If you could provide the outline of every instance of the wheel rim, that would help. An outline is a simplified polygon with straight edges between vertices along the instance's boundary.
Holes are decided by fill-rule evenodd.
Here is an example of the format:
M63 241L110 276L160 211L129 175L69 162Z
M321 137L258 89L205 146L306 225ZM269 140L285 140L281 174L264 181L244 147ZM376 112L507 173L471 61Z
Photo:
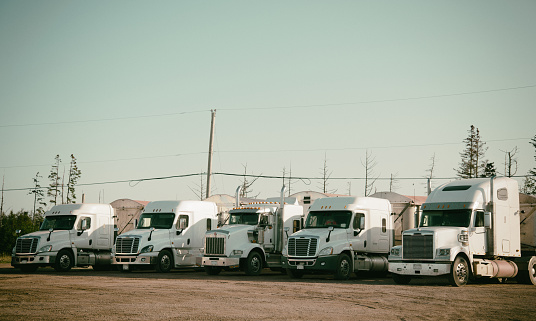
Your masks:
M170 257L167 255L163 255L161 261L161 266L162 270L166 270L170 268L171 262Z
M260 267L260 261L258 257L259 256L256 256L252 257L250 265L252 272L255 272L259 271Z
M532 265L529 269L529 275L534 279L536 279L536 263Z
M349 274L350 270L350 265L348 261L346 260L342 260L340 264L340 269L341 275L345 276Z
M69 255L65 254L60 257L60 266L62 269L66 269L69 268L70 264L70 259Z
M461 262L456 266L455 275L456 279L457 277L458 282L462 284L466 282L468 273L466 265Z

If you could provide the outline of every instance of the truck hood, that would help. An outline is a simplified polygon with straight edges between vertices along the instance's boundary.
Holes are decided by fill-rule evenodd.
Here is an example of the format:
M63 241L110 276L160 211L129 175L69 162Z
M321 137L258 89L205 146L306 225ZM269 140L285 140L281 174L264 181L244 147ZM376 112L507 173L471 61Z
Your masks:
M141 237L142 242L143 241L147 241L147 240L150 234L152 239L159 238L164 237L162 236L168 237L170 229L155 229L151 235L151 230L147 229L135 229L130 231L129 231L122 234L117 237Z
M234 225L225 225L216 230L209 231L213 234L214 232L228 234L240 233L244 233L248 231L249 230L254 230L255 226L253 225L238 224Z
M39 238L44 241L46 242L46 238L47 239L50 232L48 231L38 231L30 233L20 236L20 238L35 237ZM54 230L50 235L51 242L57 239L64 239L66 235L68 240L69 230Z

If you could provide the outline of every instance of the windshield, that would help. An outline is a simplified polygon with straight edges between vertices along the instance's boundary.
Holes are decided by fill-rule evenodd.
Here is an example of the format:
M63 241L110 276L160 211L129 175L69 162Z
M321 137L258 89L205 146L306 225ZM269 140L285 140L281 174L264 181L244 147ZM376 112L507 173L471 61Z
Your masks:
M50 230L51 228L55 230L72 230L76 219L76 215L57 215L55 216L46 216L42 224L41 225L40 230Z
M324 228L332 226L336 228L348 228L351 219L352 213L351 211L311 211L308 216L306 223L305 228Z
M423 211L420 227L442 226L469 227L471 215L471 210L467 209L468 210L448 210L444 211L440 210L436 211Z
M230 214L229 223L230 225L237 224L257 225L258 222L258 218L259 214L257 213L232 212Z
M170 229L172 226L174 221L175 215L174 213L143 213L140 218L137 228L140 229L148 229L152 227L159 229Z

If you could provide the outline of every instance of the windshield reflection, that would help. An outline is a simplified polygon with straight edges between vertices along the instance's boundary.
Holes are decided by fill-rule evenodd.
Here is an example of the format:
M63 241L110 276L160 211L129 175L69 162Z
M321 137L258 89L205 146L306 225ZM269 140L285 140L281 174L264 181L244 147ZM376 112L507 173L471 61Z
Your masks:
M169 229L172 227L175 216L175 213L145 213L140 216L140 219L137 228L140 229L148 229L152 227L156 229Z
M349 224L352 216L352 212L348 211L311 211L307 217L305 228L324 228L332 226L336 228L346 228L350 226Z
M444 226L463 227L469 227L471 215L471 210L453 210L423 211L420 227Z
M72 230L77 216L71 215L58 215L56 216L46 216L42 224L41 225L40 230L44 231L45 230L50 230L51 228L55 230Z

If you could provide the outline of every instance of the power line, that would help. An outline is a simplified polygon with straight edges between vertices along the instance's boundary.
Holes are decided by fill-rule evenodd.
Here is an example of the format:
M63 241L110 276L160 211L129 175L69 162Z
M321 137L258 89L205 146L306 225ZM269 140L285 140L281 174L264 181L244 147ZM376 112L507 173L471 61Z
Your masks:
M456 145L465 144L462 142L448 142L446 143L416 144L400 145L395 145L360 147L325 148L305 149L299 149L263 150L217 150L213 152L217 154L230 153L254 153L299 152L333 151L350 150L369 150L382 149L405 148L424 147L439 146ZM165 155L141 157L126 158L106 160L98 160L77 162L79 164L87 164L138 160L149 159L175 157L205 154L209 152L192 152L190 153L185 153ZM0 169L21 168L50 166L50 164L41 164L37 165L24 165L4 166L0 166ZM524 137L522 138L513 138L489 140L485 141L485 143L496 142L522 140L529 140L533 137Z
M217 110L228 111L248 111L265 110L284 109L307 108L333 107L350 105L373 104L389 102L405 101L429 99L449 97L482 94L494 92L508 91L532 88L536 88L536 83L535 85L531 85L512 87L485 90L454 93L433 95L408 97L388 99L372 100L338 103L316 104L282 106L260 107L229 108L221 107ZM138 119L159 117L174 116L194 113L207 112L211 109L202 109L204 110L178 112L174 113L157 114L149 115L107 118L84 120L76 120L56 122L33 123L27 124L12 124L0 125L0 128L38 126L67 124L80 123L86 123L108 121L114 121L132 119Z
M195 176L206 175L204 171L203 173L195 173L157 177L123 180L109 181L78 184L75 186L91 186L124 183L128 183L132 186L134 186L141 182L172 179L179 178L183 178ZM282 179L284 178L289 179L289 177L286 177L278 175L260 175L237 173L215 172L211 174L215 175L237 177L259 178L268 179ZM308 177L292 176L290 179L293 179L305 181L323 180L326 178L320 177ZM365 180L367 177L330 177L329 180ZM31 187L2 189L4 192L15 191L36 190L35 186ZM426 180L429 178L423 177L398 177L394 180ZM437 177L432 180L452 180L459 179L459 177ZM510 177L515 178L536 177L536 175L515 175ZM377 180L392 180L392 177L378 177ZM45 186L40 189L47 189Z

